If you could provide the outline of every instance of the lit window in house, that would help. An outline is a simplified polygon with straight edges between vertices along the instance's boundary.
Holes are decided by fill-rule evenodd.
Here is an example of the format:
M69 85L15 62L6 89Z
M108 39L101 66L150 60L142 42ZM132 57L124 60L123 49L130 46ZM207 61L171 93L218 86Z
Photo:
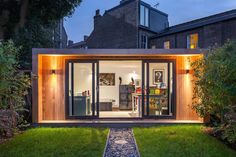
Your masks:
M140 25L144 26L149 27L149 9L146 7L142 5L140 7Z
M164 44L164 49L170 49L170 41L165 41Z
M141 48L146 49L148 48L148 40L146 35L141 35Z
M187 36L187 48L192 49L194 49L198 48L198 35L196 32L195 34L191 34Z

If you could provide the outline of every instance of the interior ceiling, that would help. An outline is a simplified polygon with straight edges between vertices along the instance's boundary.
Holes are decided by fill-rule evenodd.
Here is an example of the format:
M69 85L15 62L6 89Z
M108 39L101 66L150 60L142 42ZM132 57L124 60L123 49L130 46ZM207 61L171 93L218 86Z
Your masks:
M140 66L140 69L142 65L142 61L100 61L99 63L99 67L101 68L106 67L110 67L110 68L114 67L125 68L139 68ZM162 66L166 66L167 63L149 63L152 65Z
M100 61L99 64L100 68L105 67L112 67L127 68L134 68L141 67L142 61Z

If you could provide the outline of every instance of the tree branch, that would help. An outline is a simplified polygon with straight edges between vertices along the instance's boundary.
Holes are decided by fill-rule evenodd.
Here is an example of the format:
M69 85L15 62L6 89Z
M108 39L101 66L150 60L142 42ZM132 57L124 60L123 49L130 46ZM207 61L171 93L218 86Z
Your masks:
M15 33L21 28L23 28L26 22L26 19L28 11L29 4L29 0L21 0L21 4L20 15L20 19L18 23L15 28Z

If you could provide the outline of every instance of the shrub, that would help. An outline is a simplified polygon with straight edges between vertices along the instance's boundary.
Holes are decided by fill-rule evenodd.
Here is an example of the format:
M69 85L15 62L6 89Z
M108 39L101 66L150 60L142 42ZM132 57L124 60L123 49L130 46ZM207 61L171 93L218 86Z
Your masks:
M30 78L22 72L19 71L18 56L19 48L15 47L12 41L7 41L9 42L0 43L0 109L1 113L0 120L0 133L4 134L11 134L11 132L15 129L16 125L18 125L22 123L22 111L24 111L24 104L25 106L24 96L27 95L27 90L30 86Z
M199 114L200 116L205 117L209 115L214 118L215 126L222 124L228 124L232 120L232 116L231 116L234 111L234 107L236 104L236 60L236 42L227 42L224 46L210 50L207 55L203 58L196 61L192 63L195 79L196 77L195 84L193 102L193 106Z
M220 129L221 133L222 131L222 135L221 137L222 139L228 141L230 144L235 143L236 143L236 125L229 125L225 126L226 127Z
M223 46L219 48L215 48L210 50L204 57L192 63L192 65L194 72L195 82L193 102L193 107L201 117L206 117L210 116L210 124L214 127L215 133L219 135L221 139L225 140L229 143L236 143L236 128L233 122L232 116L235 112L236 100L236 42L228 42Z

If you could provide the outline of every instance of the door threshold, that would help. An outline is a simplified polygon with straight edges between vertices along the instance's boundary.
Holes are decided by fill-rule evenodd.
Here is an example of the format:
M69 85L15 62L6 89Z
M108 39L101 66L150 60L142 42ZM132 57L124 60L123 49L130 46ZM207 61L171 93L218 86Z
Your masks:
M31 124L31 127L75 127L96 127L111 128L116 127L121 128L127 127L125 128L134 127L149 127L153 126L170 125L175 125L180 124L184 125L189 124L195 125L203 124L203 121L197 120L165 120L141 119L138 120L94 120L77 120L57 121L42 121L39 123L37 123Z

